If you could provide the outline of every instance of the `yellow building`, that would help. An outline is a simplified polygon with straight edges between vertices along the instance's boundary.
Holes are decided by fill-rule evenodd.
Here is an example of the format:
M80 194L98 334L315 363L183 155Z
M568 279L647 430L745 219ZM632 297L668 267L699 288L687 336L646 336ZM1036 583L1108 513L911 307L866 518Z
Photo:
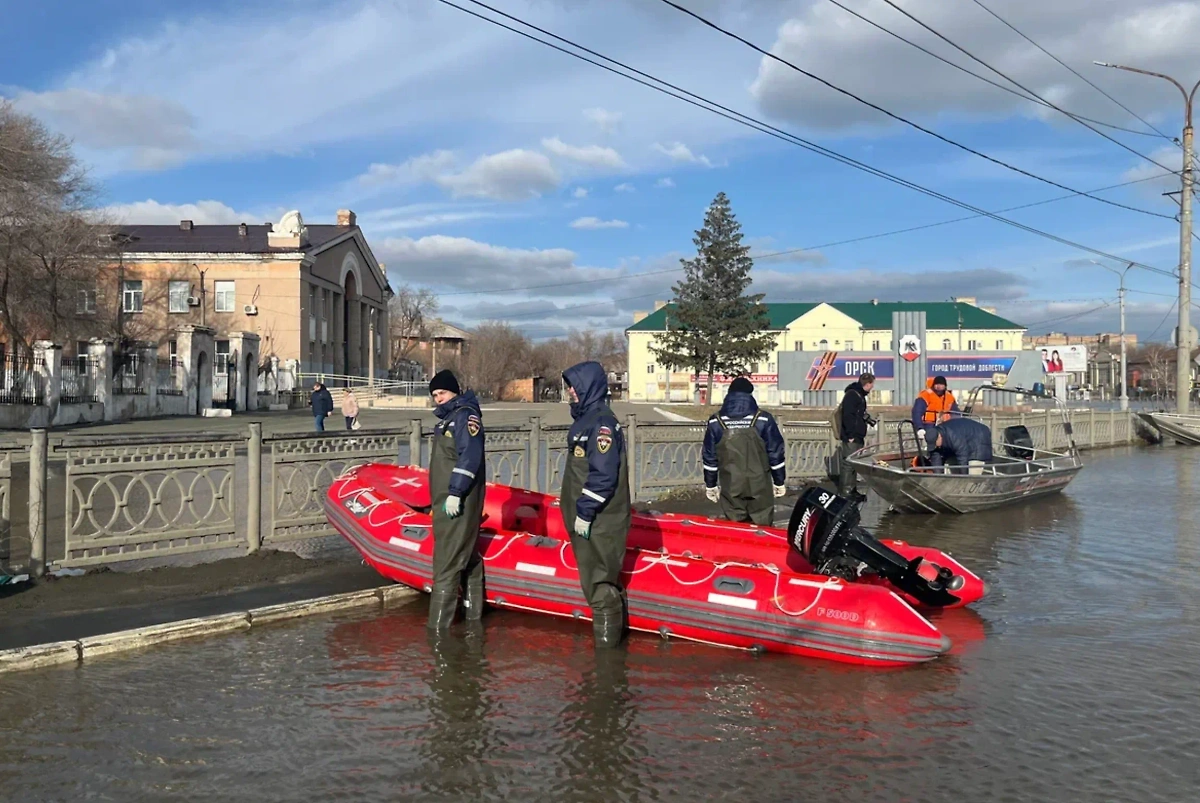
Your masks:
M157 343L161 357L175 356L175 331L184 324L203 325L215 329L216 356L229 352L230 337L245 332L259 335L261 360L295 361L299 370L365 377L372 362L377 375L386 375L389 354L387 303L392 294L384 269L376 260L351 210L339 210L336 224L305 224L299 212L287 212L278 224L197 225L186 219L175 225L125 225L118 234L121 251L116 303L121 339ZM81 307L103 310L105 289L82 294ZM86 342L74 347L86 350Z
M924 311L926 315L926 352L1019 351L1025 328L973 303L975 299L959 299L953 302L906 303L793 303L767 304L769 328L777 337L775 352L785 351L892 352L895 337L890 327L894 311ZM660 302L653 313L635 313L634 324L626 330L629 359L629 399L633 401L691 401L696 383L706 380L687 371L670 371L660 364L650 349L659 334L668 328L671 305ZM777 360L774 355L751 367L751 381L764 387L757 393L765 404L778 403ZM715 382L726 385L733 377L715 377ZM716 400L724 396L724 389L713 388Z

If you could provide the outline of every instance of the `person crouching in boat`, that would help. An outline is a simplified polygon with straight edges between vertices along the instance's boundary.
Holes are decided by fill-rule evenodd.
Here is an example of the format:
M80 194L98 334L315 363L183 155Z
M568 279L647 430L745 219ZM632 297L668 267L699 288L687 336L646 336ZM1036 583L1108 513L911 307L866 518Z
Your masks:
M631 516L626 447L623 433L608 403L609 388L604 368L598 362L584 362L567 369L562 375L571 399L571 412L574 422L568 434L568 458L561 485L560 508L571 542L583 593L592 611L595 643L608 648L619 644L625 627L625 592L619 577L624 560Z
M709 418L703 445L702 459L707 498L712 502L720 504L723 516L728 520L770 526L774 520L774 500L786 494L786 443L772 414L760 410L753 396L753 385L744 377L738 377L732 382L719 412Z
M959 468L955 473L961 473L964 467L969 474L982 474L984 464L993 462L992 435L989 427L976 420L957 416L926 430L926 440L930 449L930 463L934 466L946 465Z
M432 522L434 542L432 588L428 628L444 631L454 620L461 587L465 615L468 620L478 620L482 615L484 602L483 565L475 549L483 514L486 478L485 437L479 404L473 391L462 393L454 373L444 370L437 373L429 383L430 392L436 405L435 414L440 420L435 426L431 449L429 479L432 502Z
M939 424L953 417L957 417L960 413L954 394L948 390L946 377L936 375L930 387L920 393L913 404L911 416L914 430L919 433L928 427Z

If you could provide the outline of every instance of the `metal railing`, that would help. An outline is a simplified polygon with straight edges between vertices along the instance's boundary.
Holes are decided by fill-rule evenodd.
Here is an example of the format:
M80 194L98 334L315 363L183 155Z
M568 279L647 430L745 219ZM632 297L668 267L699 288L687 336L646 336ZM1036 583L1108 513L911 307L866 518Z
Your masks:
M61 366L61 380L60 403L90 403L98 401L100 381L97 363L84 354L72 360L63 360Z
M95 566L202 552L245 552L333 534L322 512L322 500L331 483L347 468L372 461L428 466L432 431L413 420L405 427L319 434L282 434L263 437L261 424L250 424L249 433L103 437L69 436L51 443L46 430L34 429L29 454L29 530L7 540L31 544L28 565L36 573L47 566ZM630 490L637 500L650 500L670 491L697 487L702 483L701 452L705 423L642 423L631 415L622 423L627 442ZM522 425L487 429L487 480L555 494L560 488L568 454L566 426L546 426L537 417ZM825 423L786 423L782 427L786 441L789 485L825 476L834 447L833 436ZM1083 449L1132 442L1131 416L1117 412L1081 412L1073 417L1076 444ZM1065 437L1046 445L1046 414L984 416L995 434L1014 424L1025 424L1039 449L1065 449ZM12 459L27 449L0 446L0 534L7 531ZM63 467L50 472L51 461Z
M180 396L184 395L183 383L179 363L169 358L156 358L156 391L157 395Z
M9 352L0 352L0 404L39 405L44 403L46 391L46 369L44 357L39 354L30 356Z
M147 395L149 391L146 373L146 361L140 352L130 352L114 357L113 367L112 390L113 395Z

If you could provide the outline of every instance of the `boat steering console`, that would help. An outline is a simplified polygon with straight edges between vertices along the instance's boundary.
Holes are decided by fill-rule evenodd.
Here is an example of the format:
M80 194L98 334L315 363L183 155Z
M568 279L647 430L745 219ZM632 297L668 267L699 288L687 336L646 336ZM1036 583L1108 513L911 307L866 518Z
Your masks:
M965 580L948 569L918 557L909 561L874 537L859 525L860 517L858 505L845 498L816 486L810 486L802 493L789 521L788 532L789 544L809 562L817 573L852 581L870 572L877 573L897 588L926 605L942 607L958 603L959 599L954 593L963 587Z

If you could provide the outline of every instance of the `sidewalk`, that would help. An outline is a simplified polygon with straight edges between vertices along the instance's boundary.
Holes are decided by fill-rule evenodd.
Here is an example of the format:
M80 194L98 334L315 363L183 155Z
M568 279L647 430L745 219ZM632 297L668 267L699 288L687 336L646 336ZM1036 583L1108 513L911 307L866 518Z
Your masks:
M372 588L386 583L376 572L353 559L305 559L288 552L262 552L254 555L191 566L161 568L131 573L94 571L80 577L48 578L37 584L28 583L0 588L0 649L82 638L123 630Z

